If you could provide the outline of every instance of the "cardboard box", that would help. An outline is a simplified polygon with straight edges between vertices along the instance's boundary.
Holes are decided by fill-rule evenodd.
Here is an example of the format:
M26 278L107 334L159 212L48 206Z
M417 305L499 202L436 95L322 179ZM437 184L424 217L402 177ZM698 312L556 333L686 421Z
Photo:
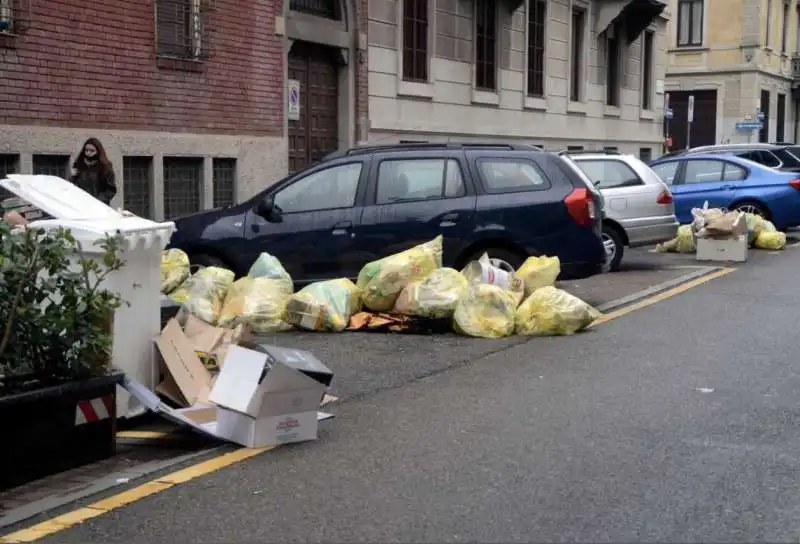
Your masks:
M312 378L328 387L331 385L333 378L333 372L310 352L303 350L292 348L286 348L264 344L260 344L249 341L243 341L238 344L248 349L267 354L271 358L267 361L270 365L273 360L278 360Z
M718 261L743 262L747 261L748 245L749 247L747 234L725 239L705 238L698 238L696 242L697 246L696 258L700 261Z
M219 436L249 447L269 446L316 439L317 435L317 410L328 386L295 368L305 352L273 346L264 346L258 351L234 345L229 347L223 367L209 397L209 401L218 406L217 423L217 432ZM332 380L332 372L314 357L316 371L327 373Z

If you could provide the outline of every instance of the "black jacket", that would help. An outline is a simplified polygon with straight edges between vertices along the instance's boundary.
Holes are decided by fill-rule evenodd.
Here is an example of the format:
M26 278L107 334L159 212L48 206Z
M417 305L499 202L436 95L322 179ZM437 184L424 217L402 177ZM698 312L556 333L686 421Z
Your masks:
M104 173L97 167L88 167L90 168L80 169L77 174L71 176L70 181L77 186L106 204L109 204L117 191L113 169L109 169Z

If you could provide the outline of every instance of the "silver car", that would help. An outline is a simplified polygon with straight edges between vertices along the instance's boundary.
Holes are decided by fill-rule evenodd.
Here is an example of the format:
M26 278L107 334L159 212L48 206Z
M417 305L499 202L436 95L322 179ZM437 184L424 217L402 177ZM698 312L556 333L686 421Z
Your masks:
M679 223L676 218L672 194L669 188L648 166L635 156L613 152L588 152L568 155L603 194L605 202L605 216L603 220L603 239L607 255L607 267L613 271L618 270L623 256L625 246L634 247L662 242L675 237Z

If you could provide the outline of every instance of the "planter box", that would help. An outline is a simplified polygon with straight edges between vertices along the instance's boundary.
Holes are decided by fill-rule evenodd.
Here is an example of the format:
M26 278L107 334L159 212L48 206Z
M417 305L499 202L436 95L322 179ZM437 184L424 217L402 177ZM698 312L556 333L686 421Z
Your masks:
M3 444L0 450L0 492L37 479L111 457L115 450L116 416L116 385L122 382L125 373L114 371L110 375L83 381L70 382L0 397L0 434Z

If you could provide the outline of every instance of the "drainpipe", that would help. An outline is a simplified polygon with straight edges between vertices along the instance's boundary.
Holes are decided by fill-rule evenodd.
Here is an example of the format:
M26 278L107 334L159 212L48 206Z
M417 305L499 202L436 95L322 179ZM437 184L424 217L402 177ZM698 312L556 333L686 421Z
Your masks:
M794 106L795 111L794 122L793 139L793 143L797 144L799 135L798 133L800 129L800 98L796 98Z

